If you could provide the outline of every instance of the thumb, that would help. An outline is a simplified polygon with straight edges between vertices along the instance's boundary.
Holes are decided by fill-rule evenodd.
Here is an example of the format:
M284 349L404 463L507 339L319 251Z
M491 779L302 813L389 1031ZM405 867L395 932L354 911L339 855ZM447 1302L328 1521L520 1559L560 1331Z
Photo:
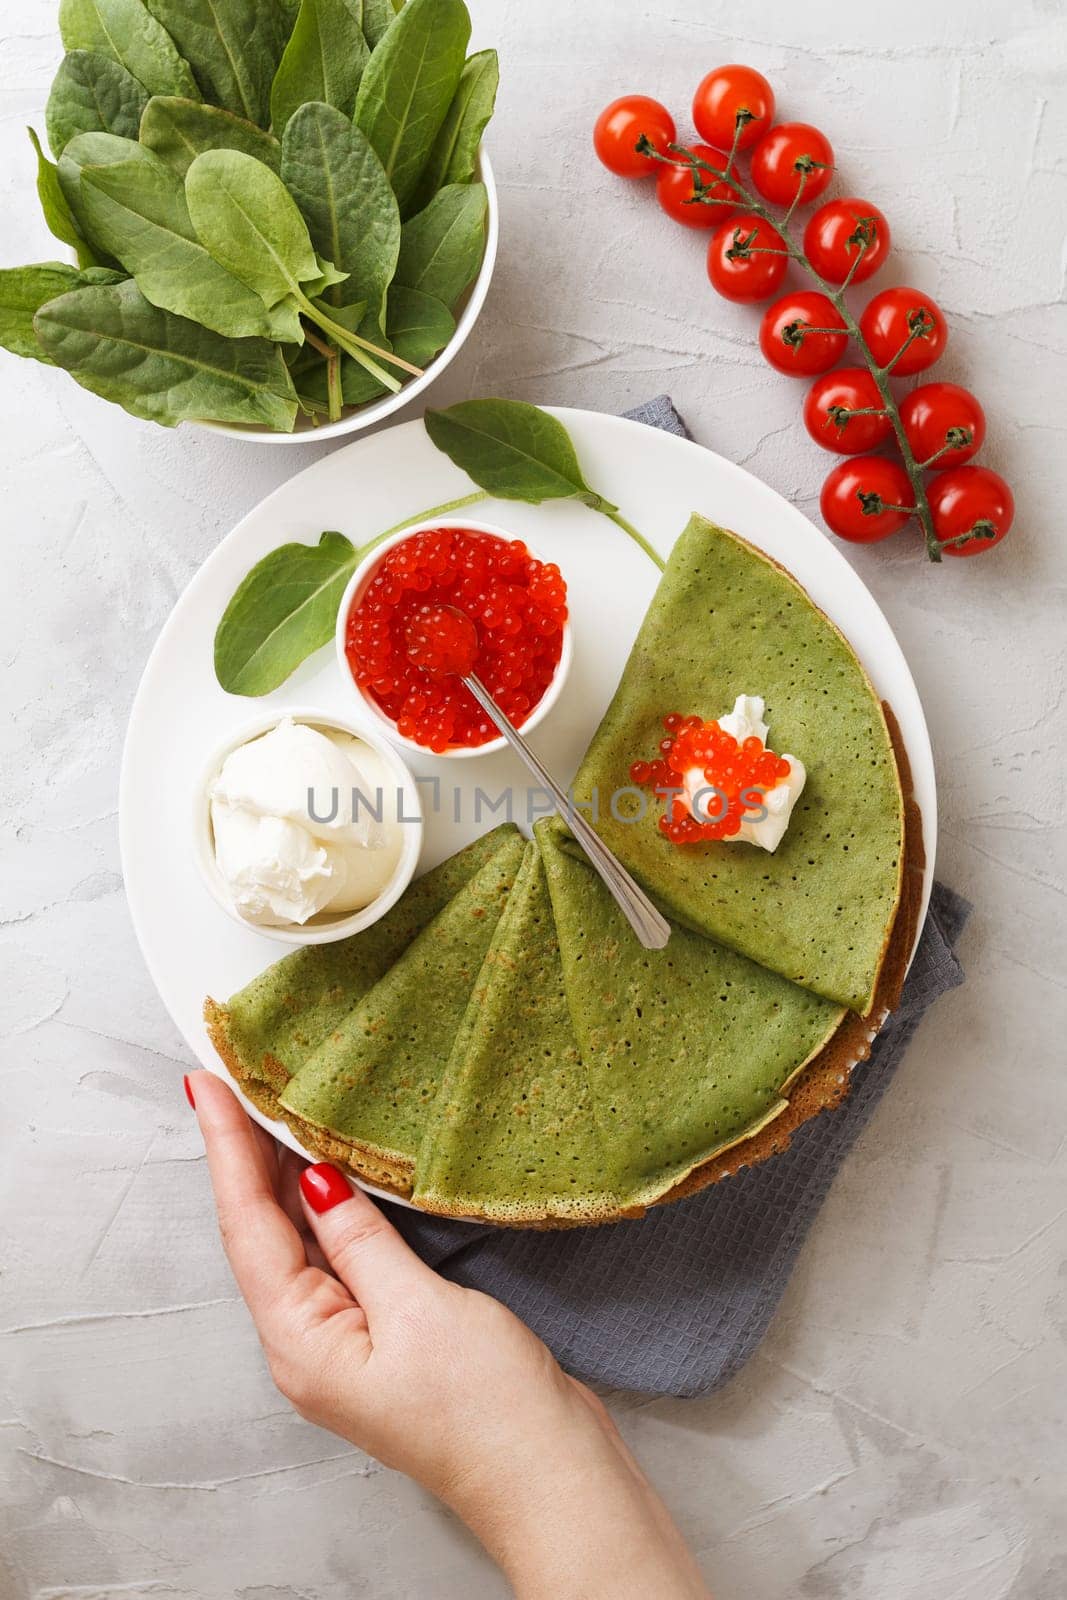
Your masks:
M369 1322L410 1298L415 1289L440 1282L434 1272L412 1251L369 1195L351 1183L338 1168L322 1161L303 1170L299 1183L308 1221L331 1268L366 1313Z

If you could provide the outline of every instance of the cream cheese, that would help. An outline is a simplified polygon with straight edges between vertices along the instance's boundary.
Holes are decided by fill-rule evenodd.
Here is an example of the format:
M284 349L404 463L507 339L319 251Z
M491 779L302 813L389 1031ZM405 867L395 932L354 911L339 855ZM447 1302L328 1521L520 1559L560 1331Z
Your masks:
M227 757L209 792L216 864L240 915L253 923L276 926L302 925L320 913L344 914L364 908L383 892L394 872L401 852L401 826L396 815L396 787L377 752L361 740L341 732L321 731L286 717L271 731L239 747ZM372 814L381 809L381 822Z
M784 753L781 758L790 764L789 774L763 795L761 808L752 808L743 820L737 834L727 837L726 843L747 842L773 853L786 832L793 809L805 785L806 769L797 757ZM763 717L765 702L760 696L738 695L731 713L718 717L719 726L741 744L746 738L756 736L767 746L769 728ZM700 820L714 819L717 807L716 796L700 768L694 767L686 771L683 779L684 793L692 813Z

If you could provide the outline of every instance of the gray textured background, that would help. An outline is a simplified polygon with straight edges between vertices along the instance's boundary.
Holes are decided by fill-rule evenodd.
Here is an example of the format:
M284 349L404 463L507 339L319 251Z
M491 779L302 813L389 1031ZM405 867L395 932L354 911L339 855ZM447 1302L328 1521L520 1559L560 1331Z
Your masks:
M754 317L713 297L703 277L700 243L662 219L646 191L612 182L590 160L587 131L600 104L627 88L656 93L683 112L700 73L725 59L752 60L775 80L784 114L820 123L834 141L851 188L883 205L896 230L893 275L933 291L950 310L953 339L942 371L982 394L992 421L986 456L1017 488L1018 533L998 555L930 571L905 540L850 554L894 624L923 692L938 757L943 808L939 874L977 904L962 947L970 984L938 1004L830 1197L763 1349L729 1390L704 1402L612 1400L622 1427L698 1549L720 1600L1058 1600L1067 1586L1062 1510L1064 1431L1054 1382L1062 1355L1063 1047L1063 595L1065 32L1060 0L920 0L801 8L782 0L472 1L479 41L501 46L505 91L491 142L502 186L503 253L484 320L435 399L489 391L618 411L667 388L697 435L813 511L828 462L798 423L799 388L767 371L754 346ZM239 516L309 457L141 426L40 368L2 358L0 655L3 661L0 1027L4 1028L3 1295L3 1600L281 1600L495 1598L504 1588L469 1540L416 1489L295 1418L273 1391L217 1246L199 1143L179 1088L186 1057L141 965L124 908L115 837L116 774L126 713L151 642L190 574ZM27 0L0 21L0 261L54 254L35 211L26 121L39 119L58 53L53 0Z

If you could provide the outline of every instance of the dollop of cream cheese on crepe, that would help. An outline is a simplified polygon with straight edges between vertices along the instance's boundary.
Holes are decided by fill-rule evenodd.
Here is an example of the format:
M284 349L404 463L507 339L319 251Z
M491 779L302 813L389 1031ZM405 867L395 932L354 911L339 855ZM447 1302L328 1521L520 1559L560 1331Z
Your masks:
M773 853L785 835L794 806L806 783L806 770L799 758L784 752L781 758L789 763L790 774L764 793L762 805L763 816L755 809L743 819L738 833L725 839L725 843L747 842ZM763 718L766 703L762 697L742 694L736 698L732 712L718 717L718 724L741 744L747 737L756 736L767 746L769 727ZM704 821L715 815L716 798L701 768L695 767L686 771L683 779L684 793L693 815Z

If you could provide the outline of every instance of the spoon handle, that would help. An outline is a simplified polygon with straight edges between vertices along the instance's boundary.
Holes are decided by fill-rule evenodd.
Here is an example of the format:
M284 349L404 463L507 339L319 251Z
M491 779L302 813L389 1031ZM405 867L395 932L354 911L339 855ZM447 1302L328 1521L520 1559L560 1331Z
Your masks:
M663 949L671 935L670 924L658 911L621 863L572 803L477 677L470 674L463 677L463 682L529 769L555 800L557 807L645 949Z

